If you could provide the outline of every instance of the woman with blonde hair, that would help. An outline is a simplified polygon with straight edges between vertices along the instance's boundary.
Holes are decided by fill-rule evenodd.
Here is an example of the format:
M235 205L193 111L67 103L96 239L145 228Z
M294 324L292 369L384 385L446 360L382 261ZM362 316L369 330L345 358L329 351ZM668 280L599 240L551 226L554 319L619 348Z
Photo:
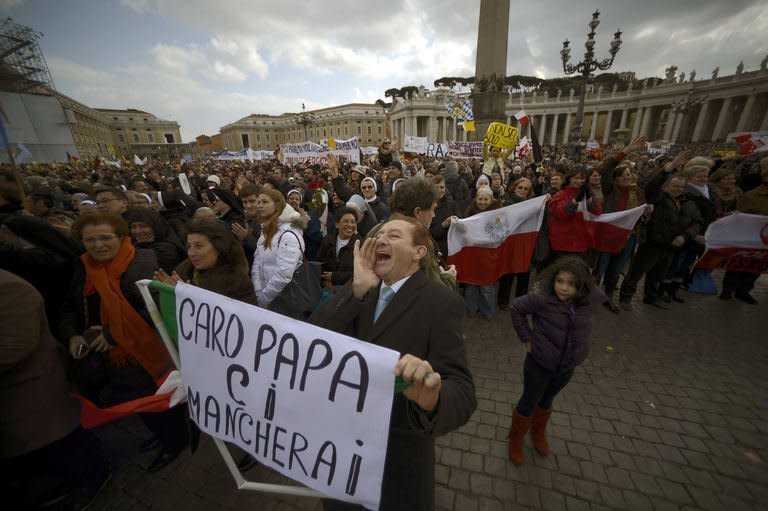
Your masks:
M279 191L263 188L257 199L256 210L262 229L254 255L251 276L259 306L268 307L280 293L291 281L295 271L303 261L304 243L302 233L307 221L287 203L283 195Z

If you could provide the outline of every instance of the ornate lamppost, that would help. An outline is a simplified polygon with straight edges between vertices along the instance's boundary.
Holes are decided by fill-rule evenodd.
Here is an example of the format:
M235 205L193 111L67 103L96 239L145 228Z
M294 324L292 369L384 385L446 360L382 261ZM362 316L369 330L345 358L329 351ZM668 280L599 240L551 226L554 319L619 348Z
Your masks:
M564 71L567 76L578 72L583 78L576 117L575 124L569 136L570 151L575 152L582 134L586 88L590 74L597 69L606 70L610 68L622 44L621 35L621 30L617 30L611 43L609 52L611 57L602 60L596 59L594 50L595 40L595 30L600 23L599 18L600 13L597 9L593 14L589 26L591 30L588 34L588 38L585 44L586 50L582 61L574 65L569 63L571 50L569 46L570 42L566 39L563 43L563 48L560 52Z
M308 133L308 126L314 122L315 118L314 114L306 111L305 103L302 103L302 113L298 114L295 120L297 124L302 125L304 129L304 140L307 141L309 140Z

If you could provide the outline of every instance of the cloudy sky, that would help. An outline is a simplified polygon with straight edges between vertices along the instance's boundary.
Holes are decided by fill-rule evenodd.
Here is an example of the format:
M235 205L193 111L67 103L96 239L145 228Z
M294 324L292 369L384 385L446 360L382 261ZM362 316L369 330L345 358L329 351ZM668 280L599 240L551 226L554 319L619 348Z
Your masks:
M308 109L352 102L374 102L389 88L423 84L428 88L440 76L473 76L480 0L390 0L382 3L369 0L303 1L217 0L0 0L0 14L43 33L40 43L58 90L92 107L137 108L180 122L184 142L200 134L215 134L220 127L252 113L298 112L304 102ZM605 56L616 28L624 30L624 43L611 70L635 71L639 77L661 76L671 63L687 74L695 68L698 78L709 77L713 68L720 66L720 75L731 74L742 59L746 70L756 70L768 52L768 11L764 0L594 0L590 1L511 0L507 74L525 74L548 78L562 75L559 52L564 38L572 40L573 56L580 56L593 9L602 11L596 47L599 56Z

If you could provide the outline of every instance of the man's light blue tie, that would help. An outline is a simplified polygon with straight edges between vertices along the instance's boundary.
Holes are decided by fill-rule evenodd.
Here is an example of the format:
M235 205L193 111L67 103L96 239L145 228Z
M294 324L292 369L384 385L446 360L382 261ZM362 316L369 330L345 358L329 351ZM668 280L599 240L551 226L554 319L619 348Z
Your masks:
M375 312L374 323L376 322L381 314L387 306L391 300L395 292L388 286L382 285L378 301Z

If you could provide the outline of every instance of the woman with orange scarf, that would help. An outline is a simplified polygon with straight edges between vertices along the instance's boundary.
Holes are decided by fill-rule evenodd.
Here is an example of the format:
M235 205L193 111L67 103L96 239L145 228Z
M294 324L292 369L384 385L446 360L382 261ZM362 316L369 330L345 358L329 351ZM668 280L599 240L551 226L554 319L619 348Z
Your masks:
M131 242L126 222L120 216L109 214L91 214L79 218L72 227L73 236L84 244L86 253L81 256L82 265L76 270L68 301L64 308L60 333L62 339L68 340L70 353L76 361L76 370L82 393L99 406L109 406L156 393L158 384L174 366L161 340L152 327L135 281L151 277L158 264L153 251L146 249L136 249ZM141 445L140 450L148 451L158 446L162 448L158 456L148 467L149 471L158 471L175 459L187 443L188 435L185 419L185 408L177 406L165 412L138 414L155 437Z

